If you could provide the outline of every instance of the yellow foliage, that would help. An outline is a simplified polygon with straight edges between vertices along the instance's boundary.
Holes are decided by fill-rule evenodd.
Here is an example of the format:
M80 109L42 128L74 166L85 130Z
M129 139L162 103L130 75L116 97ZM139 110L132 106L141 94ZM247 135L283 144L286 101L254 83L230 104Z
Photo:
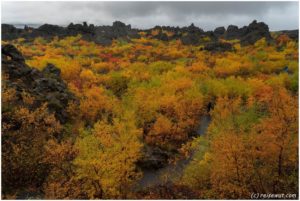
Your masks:
M46 109L46 105L33 110L34 98L27 93L9 88L5 84L11 82L3 75L2 100L2 117L7 121L2 124L3 136L3 153L4 169L16 181L19 188L23 184L17 180L17 171L28 175L28 180L47 175L43 188L47 199L123 199L130 198L130 192L141 175L139 164L143 153L143 146L159 148L166 152L182 154L188 159L192 158L184 169L181 181L173 182L195 190L202 198L227 199L249 198L250 192L296 193L297 171L298 127L297 123L298 57L298 43L284 35L278 37L275 44L267 42L264 38L249 46L241 46L238 39L229 41L234 47L235 51L217 53L199 50L205 43L195 46L185 46L180 40L162 41L152 38L160 32L157 28L148 36L146 32L139 32L141 38L128 41L117 39L109 46L103 46L84 40L80 35L49 40L38 37L32 42L19 39L11 41L23 54L29 66L41 70L50 62L60 69L62 78L77 99L69 104L68 111L71 116L69 121L62 127ZM202 115L210 115L211 119L207 132L199 138L193 138L198 132ZM163 30L170 38L175 33ZM201 42L206 42L211 39L205 36ZM43 166L50 168L44 172Z
M79 107L83 120L87 121L88 122L94 122L100 119L104 116L107 115L112 112L113 106L113 99L106 94L103 88L96 87L92 87L92 88L85 90L81 99Z
M140 141L141 131L135 127L134 122L131 115L127 114L124 118L125 121L121 121L115 118L113 126L106 122L102 121L96 123L91 134L85 134L82 140L77 141L77 146L79 150L79 154L75 161L75 165L78 167L77 174L78 179L84 179L85 181L84 188L86 188L88 193L88 197L92 199L99 198L115 198L126 197L127 189L142 175L136 171L135 164L140 157L142 145ZM96 184L90 187L90 182ZM125 185L128 188L124 188Z

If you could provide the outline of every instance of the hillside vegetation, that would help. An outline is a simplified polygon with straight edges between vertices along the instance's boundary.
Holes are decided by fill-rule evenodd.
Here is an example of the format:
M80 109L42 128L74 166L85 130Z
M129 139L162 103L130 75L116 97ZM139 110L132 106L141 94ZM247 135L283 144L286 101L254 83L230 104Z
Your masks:
M249 199L252 193L285 193L298 194L298 41L292 39L286 34L276 34L258 39L251 44L240 43L240 39L202 37L197 43L187 44L178 39L170 39L173 30L158 31L154 29L147 32L137 30L140 37L127 39L121 37L112 39L111 45L102 45L86 39L81 35L60 37L56 36L50 38L38 36L31 39L19 37L15 39L2 41L2 198L91 199L196 199L235 199L240 198ZM137 183L142 179L145 170L162 168L170 164L175 164L185 159L189 161L178 175L166 175L158 185L137 190ZM202 116L208 116L212 119L205 133L198 133ZM170 38L164 41L156 35L165 33Z

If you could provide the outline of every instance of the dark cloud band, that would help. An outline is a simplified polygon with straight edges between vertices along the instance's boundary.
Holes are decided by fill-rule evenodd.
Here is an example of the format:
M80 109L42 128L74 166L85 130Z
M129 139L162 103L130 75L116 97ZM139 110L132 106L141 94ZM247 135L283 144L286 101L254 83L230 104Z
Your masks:
M259 21L264 21L269 25L271 30L294 29L298 28L298 2L2 2L2 21L6 23L25 23L38 24L49 23L65 25L71 22L80 22L85 21L99 25L109 25L115 20L120 20L132 24L133 27L144 28L149 28L157 25L186 26L193 22L196 25L206 30L211 30L218 26L227 26L230 24L235 24L240 26L245 25L255 19Z

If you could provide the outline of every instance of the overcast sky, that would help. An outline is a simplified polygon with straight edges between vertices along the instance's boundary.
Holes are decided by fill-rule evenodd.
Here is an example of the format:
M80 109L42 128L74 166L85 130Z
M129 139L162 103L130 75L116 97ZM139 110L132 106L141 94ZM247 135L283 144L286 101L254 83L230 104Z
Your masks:
M270 30L298 29L298 19L299 11L298 2L94 2L13 2L8 2L2 1L2 23L42 24L47 23L53 24L66 25L71 22L80 23L84 21L98 25L111 25L113 21L119 20L136 28L149 28L157 25L186 26L193 23L205 30L212 30L219 26L226 26L233 24L240 26L247 25L253 20L263 21L269 25Z

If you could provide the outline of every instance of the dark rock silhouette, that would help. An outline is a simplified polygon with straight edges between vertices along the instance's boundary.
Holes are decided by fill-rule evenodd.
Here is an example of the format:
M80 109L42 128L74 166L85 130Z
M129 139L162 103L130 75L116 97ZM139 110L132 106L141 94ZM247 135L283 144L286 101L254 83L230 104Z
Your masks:
M86 22L83 22L83 24L74 24L72 23L67 26L67 32L69 35L86 34L92 34L92 36L95 32L94 29L94 25L91 24L89 27Z
M197 27L192 23L189 27L185 28L182 29L186 30L188 33L193 34L200 34L204 32L202 29Z
M27 27L23 29L18 29L11 25L6 24L2 24L2 40L11 40L22 37L28 40L32 40L37 37L42 37L46 39L50 39L55 36L61 37L73 36L77 36L75 35L81 34L83 39L88 41L92 41L98 44L103 45L110 45L114 39L122 38L128 40L131 38L138 38L140 37L136 29L132 29L130 25L126 25L119 21L115 21L112 26L95 26L92 24L88 25L85 21L83 24L75 24L71 23L66 27L62 27L57 25L45 24L41 26L36 29L30 29Z
M41 35L46 35L46 36L48 35L53 36L60 35L64 35L65 33L65 29L62 27L55 25L47 24L45 24L41 26L35 31L39 31Z
M215 52L219 52L232 51L233 49L232 45L230 43L216 42L210 42L212 43L207 43L204 47L203 49L208 51Z
M53 75L57 77L60 77L60 73L61 73L60 69L59 69L55 66L53 64L49 64L49 62L46 67L41 71L46 75L52 76Z
M181 42L185 45L199 45L200 43L200 38L205 35L203 30L197 27L192 23L189 27L183 27L182 30L183 33L187 33L185 34L183 34L181 38Z
M15 39L19 37L22 31L23 30L19 29L16 28L12 25L7 24L3 24L1 25L2 33L2 40L11 40Z
M187 45L198 45L200 43L199 38L200 37L195 34L189 33L186 35L181 37L181 40L182 44Z
M298 41L299 39L299 31L297 30L284 30L280 32L282 33L280 34L285 34L290 38L293 40L294 40Z
M258 40L262 38L264 38L268 41L270 41L272 38L270 34L268 25L262 22L258 23L257 22L255 19L249 26L241 29L242 36L241 39L241 45L249 45L253 44Z
M163 167L167 165L169 159L171 154L168 152L163 150L158 147L154 147L146 146L144 152L145 153L141 160L138 162L138 166L142 168L143 169L158 169Z
M166 41L170 40L169 39L167 35L168 34L163 33L162 30L159 30L159 33L155 36L153 37L159 40Z
M121 39L129 42L134 38L139 38L141 37L139 33L141 31L145 32L147 37L151 37L162 41L179 40L185 45L198 45L208 43L202 38L209 37L211 41L215 42L219 39L233 40L236 39L240 40L241 45L251 45L261 38L265 38L269 43L272 39L268 27L265 23L254 21L247 26L240 28L234 25L229 25L227 29L223 27L219 27L212 31L204 31L193 24L187 27L154 26L154 28L142 30L143 29L133 29L131 26L119 21L113 22L112 26L97 26L84 22L81 24L75 24L71 23L66 27L59 26L55 25L45 24L35 29L26 26L24 29L18 29L11 25L6 24L2 24L2 40L7 41L19 38L25 38L25 40L32 40L37 37L42 37L46 39L50 39L55 36L61 38L69 36L75 36L79 34L82 35L83 40L91 41L101 45L108 45L112 44L112 41L116 39ZM298 40L298 30L291 31L281 31L294 40ZM158 34L154 36L150 33L154 30L159 30ZM168 36L165 31L174 33L172 35Z
M214 30L213 34L214 32L214 35L218 37L224 34L226 30L225 29L224 27L218 27Z
M230 40L239 38L241 36L239 30L237 26L233 25L229 25L225 33L225 39Z
M228 26L228 27L224 35L224 38L228 40L239 39L242 46L243 45L251 45L255 43L258 40L262 38L266 38L267 41L270 41L272 39L269 30L269 28L265 23L261 22L257 23L257 21L255 20L247 26L245 26L239 29L237 26L232 25Z
M5 61L6 56L10 57L11 59L12 60L16 62L21 62L19 63L24 64L25 62L25 60L20 52L12 45L6 45L2 47L2 56Z
M49 111L54 113L56 117L60 122L64 123L68 120L68 116L66 110L69 102L75 99L72 93L68 91L67 86L64 82L60 77L60 70L52 64L48 64L42 71L29 67L25 62L25 60L20 52L12 45L3 45L2 48L2 73L9 76L6 81L7 86L15 88L17 97L21 97L21 93L24 91L35 97L35 105L38 106L44 103L48 103L48 107Z

